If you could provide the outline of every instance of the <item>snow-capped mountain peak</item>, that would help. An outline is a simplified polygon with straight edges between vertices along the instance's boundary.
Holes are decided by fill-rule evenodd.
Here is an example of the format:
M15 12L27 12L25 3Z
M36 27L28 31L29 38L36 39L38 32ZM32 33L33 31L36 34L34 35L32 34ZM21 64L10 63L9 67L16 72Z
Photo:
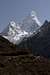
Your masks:
M5 28L7 29L3 29L5 30L1 33L3 37L7 39L11 42L15 44L19 44L23 39L25 36L26 38L31 36L32 34L33 36L34 31L36 34L36 30L41 26L41 24L38 19L35 12L33 11L32 10L31 15L25 17L27 18L23 19L21 23L19 24L18 22L17 24L13 21L9 22L8 27ZM21 25L20 26L20 24L21 24Z
M34 11L32 11L31 14L32 17L35 17L36 16L36 12Z
M24 30L29 33L31 32L32 33L38 29L41 25L41 24L36 15L35 11L32 11L31 13L22 20L22 26L21 24L22 28L21 26L22 30Z
M34 11L32 11L31 14L32 19L35 20L38 25L41 26L41 24L36 15L36 12Z
M11 42L15 44L18 44L24 37L28 35L28 32L25 31L20 28L19 24L17 24L13 21L12 21L8 24L8 28L7 28L4 30L7 32L3 33L5 32L2 32L3 35L2 36L7 39ZM6 31L7 29L9 30L7 31Z
M16 26L16 23L13 21L11 21L10 24L12 27Z

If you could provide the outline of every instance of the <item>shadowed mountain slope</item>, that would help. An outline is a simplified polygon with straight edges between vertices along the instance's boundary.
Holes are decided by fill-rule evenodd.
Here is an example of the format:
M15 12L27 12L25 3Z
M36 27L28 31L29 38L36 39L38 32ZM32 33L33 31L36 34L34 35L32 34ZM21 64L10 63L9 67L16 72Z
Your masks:
M8 55L14 55L12 54L17 55L21 55L31 53L31 50L28 50L23 48L19 48L15 45L11 43L6 39L1 36L0 37L0 54L3 55L1 54Z
M23 40L18 46L21 48L24 48L22 47L26 48L30 49L30 47L34 55L39 55L43 56L48 57L50 58L50 22L46 21L45 22L38 30L37 30L35 35L32 35L32 36L28 38Z

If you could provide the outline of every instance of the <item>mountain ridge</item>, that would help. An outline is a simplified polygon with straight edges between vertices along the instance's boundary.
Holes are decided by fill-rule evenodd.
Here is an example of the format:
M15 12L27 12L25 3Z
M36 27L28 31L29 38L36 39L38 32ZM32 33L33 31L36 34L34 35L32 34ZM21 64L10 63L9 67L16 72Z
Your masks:
M36 33L36 31L41 25L40 21L38 20L37 16L36 16L34 11L32 11L30 15L26 16L26 18L22 20L23 21L19 24L18 22L17 24L13 21L12 21L9 23L7 28L2 31L4 32L1 33L3 37L7 39L11 42L15 44L19 44L26 36L26 38L31 36L35 31Z

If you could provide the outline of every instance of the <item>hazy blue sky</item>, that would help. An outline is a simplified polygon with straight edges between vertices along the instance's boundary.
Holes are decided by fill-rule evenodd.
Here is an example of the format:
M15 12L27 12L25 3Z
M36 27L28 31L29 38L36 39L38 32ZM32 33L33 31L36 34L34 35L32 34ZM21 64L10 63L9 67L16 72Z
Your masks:
M41 22L44 22L45 18L46 19L50 20L50 0L0 0L0 31L2 31L7 25L10 20L21 21L19 20L23 19L24 15L25 16L33 10L37 12L37 16L38 16Z

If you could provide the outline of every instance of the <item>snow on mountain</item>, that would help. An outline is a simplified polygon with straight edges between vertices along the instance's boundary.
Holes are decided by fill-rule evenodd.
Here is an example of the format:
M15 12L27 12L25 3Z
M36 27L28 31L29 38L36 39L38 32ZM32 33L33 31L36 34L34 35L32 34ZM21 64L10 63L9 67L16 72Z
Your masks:
M33 20L35 20L38 25L41 26L41 24L36 15L36 12L34 11L32 11L31 14Z
M41 25L41 24L37 17L35 12L33 10L27 17L23 19L22 24L22 28L21 26L22 30L26 30L25 31L30 33L31 32L32 33L38 29Z
M36 16L36 13L33 11L31 12L31 14L26 17L20 24L19 23L16 24L14 21L12 21L8 24L8 26L6 27L6 29L4 29L4 31L1 33L4 38L8 39L11 42L15 44L19 44L23 40L24 37L26 37L26 38L32 35L33 33L36 33L36 30L41 26L41 24ZM21 25L20 25L21 24Z
M18 44L24 37L28 35L29 34L25 31L21 30L20 26L18 24L16 25L17 24L13 21L12 20L9 24L8 32L5 33L3 31L2 33L3 37L9 40L9 41L15 43L13 44L17 43ZM3 34L4 33L4 36Z

